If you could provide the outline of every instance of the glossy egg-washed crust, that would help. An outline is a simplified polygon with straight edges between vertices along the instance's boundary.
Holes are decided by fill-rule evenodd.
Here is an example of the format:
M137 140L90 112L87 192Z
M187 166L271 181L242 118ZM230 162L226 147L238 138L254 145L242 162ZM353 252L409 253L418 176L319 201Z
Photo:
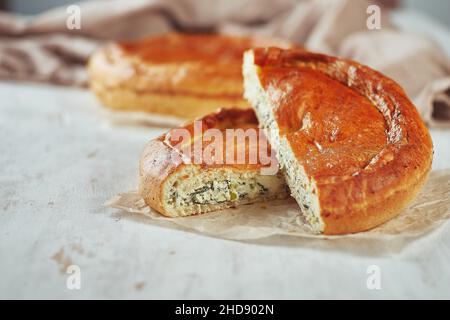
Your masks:
M139 192L149 206L162 213L166 212L163 205L163 187L166 180L179 169L186 165L185 156L181 151L185 150L178 145L179 140L171 139L171 137L177 129L186 129L192 134L193 140L199 137L193 135L194 130L193 125L193 121L179 128L171 130L146 144L140 159L139 174L140 178L139 187ZM258 122L253 109L226 108L196 120L201 122L202 131L212 128L220 129L223 133L225 129L236 129L240 128L245 129L253 128L258 129ZM219 168L232 168L236 170L248 171L252 170L256 171L268 165L262 165L258 158L258 163L254 164L198 164L202 169ZM250 152L249 146L246 142L245 146L235 145L235 150L239 148L246 148L246 155ZM194 162L194 156L193 152L190 161ZM203 148L210 144L205 141ZM270 146L268 146L268 155L270 155ZM262 142L259 138L258 144Z
M290 43L281 40L206 34L180 34L172 33L136 41L110 44L94 53L89 62L90 86L104 105L117 110L149 112L174 116L186 119L190 119L207 114L224 105L232 105L243 108L249 108L248 103L243 99L242 76L241 69L243 52L253 47L270 45L281 47L290 47Z
M355 62L296 49L284 50L273 48L253 49L254 62L258 67L259 80L275 108L275 116L281 135L286 137L298 161L305 169L307 175L316 182L325 234L341 234L358 232L370 229L383 223L397 215L418 192L424 183L431 168L433 151L431 138L415 107L398 84L380 73ZM307 112L309 118L306 124L303 120Z

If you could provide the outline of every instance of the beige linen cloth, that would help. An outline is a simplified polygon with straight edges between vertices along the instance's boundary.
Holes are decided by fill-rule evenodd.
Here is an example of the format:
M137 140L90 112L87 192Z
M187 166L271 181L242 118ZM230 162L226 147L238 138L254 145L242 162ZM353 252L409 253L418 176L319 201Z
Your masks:
M359 61L383 72L400 83L415 102L425 121L431 126L450 126L450 62L435 43L428 39L397 30L390 25L388 7L382 7L382 30L368 30L366 22L368 17L367 9L371 2L364 0L235 0L103 0L79 2L81 29L69 29L66 23L72 12L67 7L57 8L33 17L24 17L0 12L0 78L34 80L69 85L87 85L85 64L89 56L99 44L113 40L128 40L171 31L200 32L216 32L238 34L257 34L287 38L312 50L345 57ZM391 4L389 0L377 1Z

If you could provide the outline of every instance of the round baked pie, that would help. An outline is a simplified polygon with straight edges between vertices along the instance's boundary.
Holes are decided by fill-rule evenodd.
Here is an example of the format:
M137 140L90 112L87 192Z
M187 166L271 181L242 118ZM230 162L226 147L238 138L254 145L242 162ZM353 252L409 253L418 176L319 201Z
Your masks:
M316 232L328 234L343 234L368 230L383 223L397 215L418 192L425 181L432 164L432 143L429 133L414 106L397 83L378 72L355 62L296 49L284 50L274 48L258 49L246 52L243 66L245 95L255 109L260 125L268 131L269 140L276 153L292 195L299 204L306 219Z
M192 119L210 113L223 106L249 107L248 103L243 99L242 58L244 51L254 47L271 45L281 47L290 47L290 43L281 40L206 34L167 34L137 41L111 44L94 53L89 62L90 86L104 105L113 109L125 111L140 111L186 119Z

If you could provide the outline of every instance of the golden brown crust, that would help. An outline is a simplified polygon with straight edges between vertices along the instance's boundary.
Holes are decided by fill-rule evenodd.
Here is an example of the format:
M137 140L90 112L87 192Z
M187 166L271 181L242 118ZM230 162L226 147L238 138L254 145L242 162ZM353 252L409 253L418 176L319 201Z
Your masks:
M252 47L268 44L286 47L291 45L283 41L252 38L211 35L167 34L134 42L111 44L94 53L89 62L89 69L91 81L91 87L105 106L120 110L132 110L159 113L191 119L212 112L222 106L231 105L247 108L248 104L242 97L242 79L241 68L243 52Z
M117 111L134 112L134 111L145 112L166 116L172 116L181 119L193 119L199 116L207 114L218 108L218 106L234 105L240 108L248 108L248 104L240 97L214 97L198 96L191 94L150 93L141 93L130 90L126 88L109 88L104 86L98 82L91 82L91 88L103 104L108 107Z
M396 216L418 192L425 181L432 164L432 140L416 109L399 85L382 74L355 62L299 50L283 50L275 48L253 50L255 64L260 67L259 78L272 103L276 105L275 115L281 134L286 137L298 160L309 176L316 182L322 218L325 225L324 234L343 234L368 230ZM306 113L309 117L306 130L303 126Z
M163 141L163 136L149 142L145 147L141 156L139 169L140 175L139 188L139 192L142 196L147 204L159 212L163 212L165 211L163 203L163 185L167 178L181 166L183 165L181 159L176 151L168 146Z
M164 214L165 210L163 204L163 185L170 175L186 165L184 160L184 155L180 152L181 148L178 145L178 140L172 140L173 133L178 129L173 129L165 134L149 142L145 147L140 160L139 174L140 178L139 192L149 206ZM223 133L228 128L237 129L259 128L255 113L252 109L245 109L229 108L227 109L222 109L197 120L201 123L203 131L212 128L220 129ZM266 165L259 162L256 164L207 164L203 163L199 164L202 168L215 167L213 168L230 167L239 170L257 170ZM193 134L195 125L191 122L179 128L186 129ZM244 146L236 144L235 149L244 148L247 154L251 151L246 143ZM197 136L192 135L194 141ZM194 160L192 155L191 162ZM258 138L258 142L262 141ZM206 143L203 147L207 147ZM268 151L270 154L270 146Z

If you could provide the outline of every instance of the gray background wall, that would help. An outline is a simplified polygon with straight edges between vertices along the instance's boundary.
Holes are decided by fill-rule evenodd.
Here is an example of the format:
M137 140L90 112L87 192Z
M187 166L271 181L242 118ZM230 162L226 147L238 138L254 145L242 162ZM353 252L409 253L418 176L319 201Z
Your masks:
M403 0L404 6L409 9L415 9L431 16L442 23L443 23L450 27L450 0ZM0 0L4 7L8 8L10 10L20 12L24 14L34 14L56 6L65 5L76 2L72 0L32 0L34 1L26 0Z
M450 0L404 0L404 6L409 9L414 9L425 13L450 27Z

